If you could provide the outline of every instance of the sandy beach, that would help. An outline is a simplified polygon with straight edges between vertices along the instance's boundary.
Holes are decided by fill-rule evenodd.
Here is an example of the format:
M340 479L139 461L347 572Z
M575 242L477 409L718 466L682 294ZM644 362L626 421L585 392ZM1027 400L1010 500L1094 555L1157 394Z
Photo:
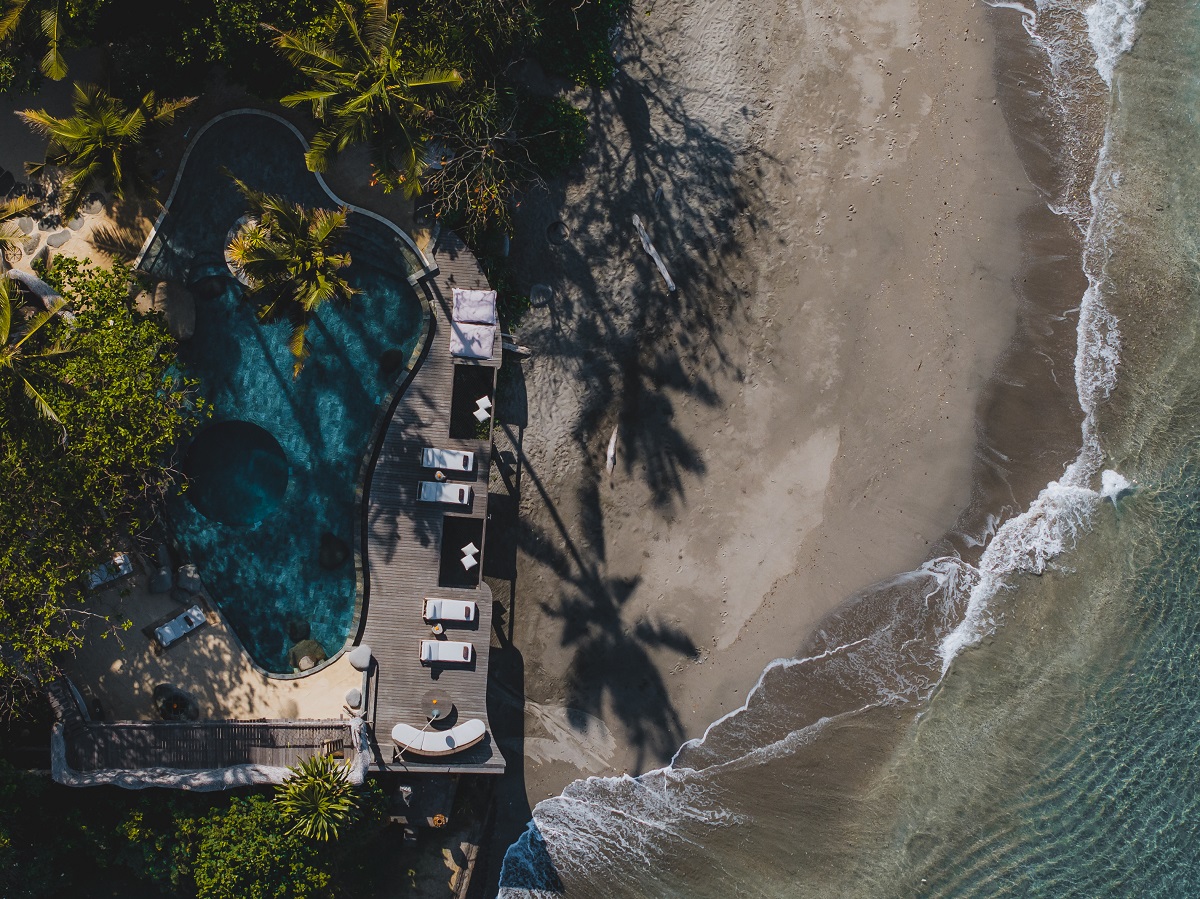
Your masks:
M503 789L498 850L525 825L530 807L580 776L645 772L668 762L680 744L739 706L770 660L802 654L822 620L861 589L949 551L968 553L998 501L1022 507L1078 446L1070 365L1073 329L1049 333L1043 315L1061 315L1061 297L1083 292L1077 262L1044 262L1071 251L1068 227L1047 213L1018 156L997 90L1019 91L1004 79L989 15L1016 32L1017 14L974 3L954 6L909 0L855 5L668 1L638 4L621 52L623 69L609 94L578 94L595 115L594 148L577 178L525 199L512 249L516 271L553 288L554 299L529 313L517 336L532 348L497 446L521 459L521 535L514 588L492 587L511 610L512 644L494 648L493 670L509 672L497 704L524 714L505 748L523 767ZM669 293L631 225L639 215L679 289ZM1044 382L1052 393L1044 416L1006 387ZM605 473L606 449L617 428L615 470ZM570 229L565 243L546 240L556 220Z

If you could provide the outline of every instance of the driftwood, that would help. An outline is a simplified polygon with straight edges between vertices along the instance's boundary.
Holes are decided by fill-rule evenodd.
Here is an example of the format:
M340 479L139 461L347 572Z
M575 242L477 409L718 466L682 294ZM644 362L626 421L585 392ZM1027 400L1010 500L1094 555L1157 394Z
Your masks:
M634 213L633 218L634 226L638 233L644 248L652 258L665 281L670 292L676 292L676 286L668 272L664 262L656 249L651 242L639 216Z

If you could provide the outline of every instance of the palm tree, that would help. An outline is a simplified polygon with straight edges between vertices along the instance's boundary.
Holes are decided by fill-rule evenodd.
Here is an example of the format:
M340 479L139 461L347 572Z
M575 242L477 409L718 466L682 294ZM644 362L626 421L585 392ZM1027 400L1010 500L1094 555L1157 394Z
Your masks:
M311 103L313 115L321 124L305 160L310 171L325 171L335 156L353 143L367 143L374 153L375 181L388 191L400 185L409 194L419 192L419 178L430 111L423 103L441 89L457 87L463 81L457 71L431 64L436 54L431 49L409 45L401 28L401 14L389 12L388 0L366 0L362 7L338 0L330 25L331 38L324 39L305 33L280 32L274 41L288 60L310 81L310 88L284 97L281 102L288 107Z
M291 769L291 774L277 789L276 799L286 817L293 819L294 823L290 831L311 839L324 840L337 839L339 828L352 820L357 808L357 799L349 779L349 765L340 764L329 755L318 755L310 758Z
M325 302L336 299L347 302L357 293L339 272L351 263L350 254L336 251L336 241L345 227L348 209L311 209L253 189L240 180L233 180L249 204L251 215L228 246L228 259L248 284L250 298L257 304L259 317L265 321L289 320L293 328L289 346L294 358L293 377L298 376L309 351L306 340L309 317Z
M31 341L66 304L60 298L50 310L35 313L27 317L19 327L13 324L26 316L17 285L9 278L0 278L0 377L11 392L21 391L40 417L61 425L59 418L45 398L36 388L31 379L38 375L31 363L61 355L70 351L59 343L34 351Z
M0 41L9 39L15 34L20 24L32 16L42 37L46 40L48 49L38 66L43 74L53 80L61 80L67 73L67 65L60 51L60 45L62 41L61 0L7 0L3 13L0 17Z
M123 200L127 191L144 183L136 152L148 128L169 124L177 112L191 103L193 98L160 102L152 91L145 95L136 107L131 107L96 86L75 84L74 115L59 119L42 110L26 110L17 112L33 129L50 139L44 163L27 164L27 172L33 177L51 166L64 170L62 210L65 216L71 217L78 211L88 190L97 185Z
M20 247L23 237L22 233L12 224L13 220L37 205L37 201L27 197L17 197L0 201L0 253Z

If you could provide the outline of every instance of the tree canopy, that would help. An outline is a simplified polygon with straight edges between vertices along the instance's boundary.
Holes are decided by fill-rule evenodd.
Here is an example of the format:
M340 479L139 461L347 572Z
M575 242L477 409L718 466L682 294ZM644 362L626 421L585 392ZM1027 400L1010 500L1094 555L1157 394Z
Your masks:
M60 654L80 646L83 623L90 614L82 601L81 579L115 549L151 524L154 503L173 485L173 453L207 412L192 383L175 369L174 343L159 316L138 314L129 301L130 272L120 265L110 269L94 268L64 257L45 275L74 311L72 322L50 316L43 325L46 341L68 343L71 351L40 360L39 394L56 415L56 423L36 414L24 391L0 391L0 501L0 635L0 683L40 681L54 674Z

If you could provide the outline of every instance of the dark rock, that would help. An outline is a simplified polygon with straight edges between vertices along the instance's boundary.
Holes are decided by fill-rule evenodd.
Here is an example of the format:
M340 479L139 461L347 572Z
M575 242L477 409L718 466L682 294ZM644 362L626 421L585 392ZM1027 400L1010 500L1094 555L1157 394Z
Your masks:
M308 621L301 619L293 619L288 623L287 630L288 636L293 643L298 643L309 639L311 632L311 628Z
M312 639L306 639L295 644L288 652L288 663L292 668L302 671L308 671L327 660L328 656L321 644L317 641Z
M332 533L326 532L320 536L319 563L323 568L332 570L341 567L350 558L351 548L346 542Z
M385 374L392 374L398 371L404 366L408 355L401 350L396 348L391 348L384 351L380 358L380 365L381 371Z
M84 220L81 216L76 216L67 223L67 228L73 231L78 231L84 225Z
M194 594L200 592L203 586L197 568L194 564L187 564L180 567L177 574L178 586L189 593Z
M162 594L171 592L173 581L170 569L163 567L155 570L150 576L148 586L149 592L153 594Z

